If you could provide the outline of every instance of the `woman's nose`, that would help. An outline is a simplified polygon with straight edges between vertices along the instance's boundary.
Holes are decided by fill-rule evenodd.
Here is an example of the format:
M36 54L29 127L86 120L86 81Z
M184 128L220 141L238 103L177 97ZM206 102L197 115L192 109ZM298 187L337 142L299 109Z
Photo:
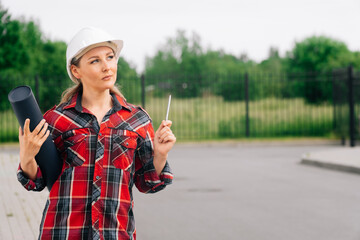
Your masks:
M108 62L104 61L103 62L103 71L108 71L110 68L110 64Z

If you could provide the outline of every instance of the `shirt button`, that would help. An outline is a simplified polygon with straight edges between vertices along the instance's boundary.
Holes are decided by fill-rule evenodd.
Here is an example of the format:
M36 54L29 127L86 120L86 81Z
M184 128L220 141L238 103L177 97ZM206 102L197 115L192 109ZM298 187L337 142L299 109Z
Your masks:
M100 177L98 176L96 176L97 181Z
M130 144L127 142L126 145L127 146Z
M101 135L103 134L99 133L100 136L103 136Z

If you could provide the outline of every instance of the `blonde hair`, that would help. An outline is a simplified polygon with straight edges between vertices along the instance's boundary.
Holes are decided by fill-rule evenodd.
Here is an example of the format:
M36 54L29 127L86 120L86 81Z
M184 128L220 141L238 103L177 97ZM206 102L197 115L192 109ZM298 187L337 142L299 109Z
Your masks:
M60 106L60 104L68 102L75 94L82 91L82 84L79 79L77 83L72 86L68 88L62 93L61 100L59 104ZM119 96L125 100L126 100L122 93L120 91L117 86L114 85L110 90L110 93L112 93Z

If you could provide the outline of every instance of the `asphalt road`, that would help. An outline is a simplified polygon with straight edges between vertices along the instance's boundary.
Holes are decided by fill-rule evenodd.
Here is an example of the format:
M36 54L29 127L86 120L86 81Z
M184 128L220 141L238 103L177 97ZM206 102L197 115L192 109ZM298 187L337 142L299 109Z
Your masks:
M319 145L312 142L306 145L297 143L275 144L239 144L183 145L177 144L170 154L169 161L175 176L174 183L161 192L154 194L143 194L134 189L137 235L139 240L165 239L169 240L226 239L261 240L360 240L360 175L319 168L300 164L302 153L321 151L328 149L340 148L340 146ZM18 147L0 148L0 239L37 239L42 210L47 196L47 191L37 193L25 191L16 180L16 170L18 166Z
M276 144L268 147L266 144L240 145L213 144L209 146L203 145L177 145L170 154L169 161L175 176L173 184L161 192L154 194L143 194L134 189L135 205L135 215L138 239L143 240L161 239L174 240L190 239L195 240L214 239L275 240L360 240L360 175L329 170L300 164L301 155L306 152L328 149L330 147L309 143L309 145L286 145ZM329 146L335 148L340 146Z

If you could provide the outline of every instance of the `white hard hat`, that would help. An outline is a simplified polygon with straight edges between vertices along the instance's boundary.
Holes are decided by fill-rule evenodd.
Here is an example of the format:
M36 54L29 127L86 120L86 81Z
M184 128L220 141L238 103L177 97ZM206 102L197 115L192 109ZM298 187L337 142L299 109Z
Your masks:
M71 72L70 68L72 59L75 58L77 59L83 55L88 51L95 47L102 46L107 46L113 49L116 58L118 61L120 52L123 46L123 40L116 39L104 31L93 27L87 27L80 30L72 39L69 43L67 47L66 56L67 66L66 64L68 74L73 82L77 83L76 79Z

